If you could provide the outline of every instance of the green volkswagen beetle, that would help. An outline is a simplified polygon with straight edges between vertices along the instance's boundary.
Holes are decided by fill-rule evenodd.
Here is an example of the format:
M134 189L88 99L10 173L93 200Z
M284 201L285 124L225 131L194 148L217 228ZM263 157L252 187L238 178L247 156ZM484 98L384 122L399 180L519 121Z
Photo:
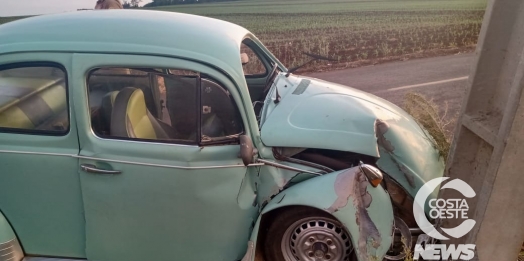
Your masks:
M123 261L164 260L204 261L209 260L324 261L401 259L405 254L398 246L400 236L409 239L416 228L412 212L413 197L424 183L443 174L443 162L426 132L406 113L391 103L361 91L316 79L294 75L270 53L256 37L244 28L227 22L198 16L165 12L109 10L80 12L31 18L0 25L0 261L73 260Z

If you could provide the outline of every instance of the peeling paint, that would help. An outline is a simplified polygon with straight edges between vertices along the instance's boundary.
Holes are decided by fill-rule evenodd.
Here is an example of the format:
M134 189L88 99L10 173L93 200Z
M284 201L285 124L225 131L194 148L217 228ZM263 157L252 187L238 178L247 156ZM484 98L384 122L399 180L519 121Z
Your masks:
M357 182L351 185L354 187L353 193L351 195L353 198L353 203L356 208L356 213L355 213L357 225L359 226L360 234L358 241L359 255L359 260L366 260L374 251L367 252L372 248L376 249L380 246L382 239L380 233L370 217L367 210L372 201L371 195L367 191L367 180L364 174L359 170L354 181Z
M335 182L335 191L337 198L335 201L327 210L331 213L338 211L338 209L346 207L348 202L350 198L358 196L361 199L363 208L368 208L372 201L372 197L367 191L367 187L368 183L366 178L364 174L357 168L352 168L338 175ZM359 179L358 180L357 184L353 184L355 179Z
M350 195L351 197L353 187L348 185L353 183L353 179L355 179L355 174L359 171L357 168L353 168L339 174L336 179L334 186L335 186L335 191L337 198L333 204L326 210L331 214L339 210L337 209L343 208L347 205Z
M415 174L410 171L407 167L395 160L395 159L392 154L391 157L391 159L394 164L396 165L399 170L404 176L407 182L411 188L415 188Z
M351 197L356 210L355 214L356 218L356 222L359 227L359 232L358 245L356 246L358 249L359 260L369 260L369 257L374 255L374 251L371 249L376 249L380 247L382 240L380 233L368 213L367 209L371 204L373 199L367 190L368 182L364 174L360 170L359 168L353 168L339 174L337 177L334 185L337 198L333 204L327 209L331 214L346 206Z
M302 182L287 188L268 203L262 210L262 215L277 209L289 206L307 206L331 213L334 217L342 223L351 237L352 246L359 261L381 260L386 253L392 241L393 237L391 233L393 225L393 208L388 194L381 186L374 188L368 181L365 175L359 167L355 167L320 176L306 182ZM269 191L276 184L272 184L263 191ZM270 174L260 177L270 178Z
M378 119L375 122L375 129L377 140L378 145L382 147L387 151L391 153L395 150L395 148L390 141L386 139L384 135L388 132L389 128L389 125L385 122Z

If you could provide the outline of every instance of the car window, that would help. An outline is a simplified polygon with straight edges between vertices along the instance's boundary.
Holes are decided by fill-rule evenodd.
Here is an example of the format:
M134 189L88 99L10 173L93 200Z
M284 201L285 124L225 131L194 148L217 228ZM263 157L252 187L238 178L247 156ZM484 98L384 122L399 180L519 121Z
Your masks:
M263 76L266 74L267 70L257 54L247 45L243 43L241 45L241 56L243 56L242 60L243 66L244 75L247 76Z
M69 129L69 117L67 97L67 90L66 75L63 69L57 66L39 65L26 66L6 67L0 68L0 131L5 131L22 133L45 134L57 134L59 135L67 133Z
M203 78L201 84L201 103L202 107L201 111L202 141L211 141L225 139L229 137L241 134L243 132L242 121L237 108L229 92L217 82L208 78Z
M194 145L211 141L227 139L229 135L239 133L238 126L242 126L236 116L238 112L227 91L218 84L207 79L202 79L198 72L183 70L171 69L167 70L159 69L104 68L95 70L90 73L88 78L89 102L92 128L96 135L106 138L149 140L164 142ZM202 103L202 109L197 108Z

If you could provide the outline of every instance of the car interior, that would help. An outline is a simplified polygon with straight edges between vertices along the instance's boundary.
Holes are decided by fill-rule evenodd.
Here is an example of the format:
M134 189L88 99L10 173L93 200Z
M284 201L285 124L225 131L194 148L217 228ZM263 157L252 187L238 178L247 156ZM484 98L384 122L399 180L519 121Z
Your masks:
M230 142L243 132L243 127L239 112L229 92L216 81L207 76L203 76L195 72L180 70L141 68L101 68L91 72L88 78L89 99L92 127L95 133L102 137L130 139L167 141L171 142L193 144L205 142ZM197 137L200 128L201 136Z
M69 127L69 120L67 106L67 94L65 74L61 69L53 67L32 65L27 67L22 67L0 70L0 128L10 129L16 132L36 132L44 134L63 133L68 131Z

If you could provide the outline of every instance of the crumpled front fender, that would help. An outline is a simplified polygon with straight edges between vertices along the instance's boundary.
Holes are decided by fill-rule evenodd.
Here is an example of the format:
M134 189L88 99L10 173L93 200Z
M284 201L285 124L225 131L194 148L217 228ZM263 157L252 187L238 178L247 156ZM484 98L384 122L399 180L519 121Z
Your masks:
M277 88L282 99L279 103L265 102L261 130L261 139L266 146L275 147L288 147L310 149L321 149L351 152L378 158L377 166L395 180L413 197L425 183L435 178L444 176L444 161L435 148L433 138L406 112L397 106L383 99L368 93L345 86L307 77L291 76L287 77L281 73L268 97L274 97Z
M334 172L302 182L283 191L273 198L262 211L262 215L276 209L288 206L309 206L330 213L344 225L349 233L359 261L376 260L382 260L392 242L393 223L394 219L392 205L388 193L380 186L376 188L372 187L358 167ZM255 237L252 236L252 243L256 239L260 217L254 232Z

